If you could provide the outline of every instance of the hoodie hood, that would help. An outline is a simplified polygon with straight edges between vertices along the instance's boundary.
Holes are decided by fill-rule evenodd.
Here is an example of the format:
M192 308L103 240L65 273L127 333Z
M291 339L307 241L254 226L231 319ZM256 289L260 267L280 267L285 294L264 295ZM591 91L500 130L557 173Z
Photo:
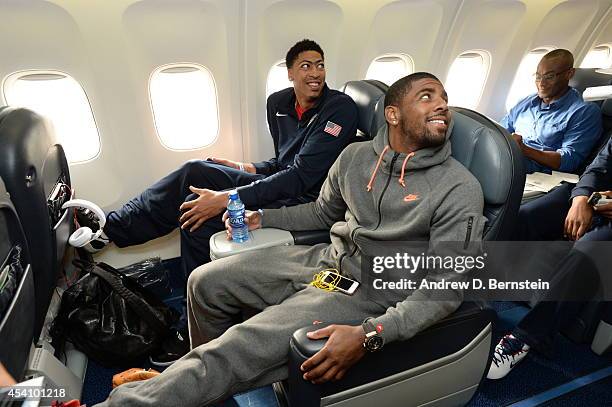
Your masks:
M407 159L408 154L404 153L398 153L397 161L406 164L402 166L395 165L393 169L393 175L400 175L403 167L405 171L422 169L431 167L440 164L448 159L451 154L450 136L454 125L454 121L451 115L451 120L448 127L445 138L445 142L439 146L422 149L416 151ZM373 141L372 145L375 153L378 158L383 157L380 170L389 175L391 162L396 152L391 149L389 143L388 124L380 127Z

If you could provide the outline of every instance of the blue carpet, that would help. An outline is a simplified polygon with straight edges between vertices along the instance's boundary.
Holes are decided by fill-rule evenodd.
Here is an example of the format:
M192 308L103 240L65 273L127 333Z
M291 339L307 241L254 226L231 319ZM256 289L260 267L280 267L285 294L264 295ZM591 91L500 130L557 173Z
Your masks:
M521 401L512 404L508 407L533 407L541 405L556 399L562 398L575 391L581 390L585 390L589 391L588 386L599 381L612 377L612 366L610 366L585 375L571 381L552 388ZM593 402L589 398L588 402Z
M482 382L478 392L467 406L473 407L493 407L504 406L527 398L591 372L612 365L612 355L602 357L594 354L586 344L576 344L570 341L562 335L558 335L555 341L553 353L554 357L549 360L533 351L504 379L494 381L486 379ZM502 336L510 330L527 311L527 307L516 305L493 303L493 307L497 310L499 319L494 331L494 343L496 344ZM602 405L600 404L592 404L587 398L574 405Z
M550 401L542 405L548 407L581 406L583 405L594 406L612 406L612 377L594 383L594 384L580 389L559 398Z

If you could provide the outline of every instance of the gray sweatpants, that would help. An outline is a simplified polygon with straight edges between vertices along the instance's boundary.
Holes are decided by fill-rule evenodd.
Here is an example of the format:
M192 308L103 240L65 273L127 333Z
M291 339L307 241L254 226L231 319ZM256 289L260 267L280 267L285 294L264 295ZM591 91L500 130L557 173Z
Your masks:
M225 399L236 393L285 379L288 375L287 365L290 338L294 331L317 321L361 320L368 316L377 316L385 312L385 307L367 300L363 286L352 296L336 292L327 292L308 285L316 273L333 265L329 259L327 244L313 246L277 247L230 257L212 262L198 268L190 275L187 288L187 301L190 337L192 350L157 377L141 382L128 383L113 390L106 401L97 406L205 406ZM237 323L244 309L254 309L262 311L242 323Z

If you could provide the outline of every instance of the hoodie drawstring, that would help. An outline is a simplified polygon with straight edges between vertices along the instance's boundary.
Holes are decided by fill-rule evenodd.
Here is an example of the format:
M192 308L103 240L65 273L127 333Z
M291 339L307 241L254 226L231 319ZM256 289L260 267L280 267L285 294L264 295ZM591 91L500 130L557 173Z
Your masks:
M373 182L374 182L376 175L382 161L384 155L387 151L389 149L389 145L387 145L383 150L380 155L374 170L368 183L366 189L368 192L371 191Z
M408 154L407 155L402 164L401 174L398 183L404 187L405 187L405 183L404 179L405 173L405 167L407 163L407 161L415 155L415 154L416 153L412 152Z

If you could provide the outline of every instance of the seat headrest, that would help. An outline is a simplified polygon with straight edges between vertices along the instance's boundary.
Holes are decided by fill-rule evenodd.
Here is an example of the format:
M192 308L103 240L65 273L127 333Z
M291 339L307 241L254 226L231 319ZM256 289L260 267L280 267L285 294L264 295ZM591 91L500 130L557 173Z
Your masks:
M586 88L610 85L612 82L612 75L610 75L598 72L598 68L575 68L575 74L569 82L570 86L578 90L581 95L584 92Z
M388 86L379 81L369 80L361 80L357 81L349 81L339 89L351 97L357 105L359 118L358 119L358 130L362 133L365 138L369 139L374 137L378 128L382 125L381 118L384 123L384 97L387 90Z
M601 106L601 112L603 116L605 116L612 117L612 99L606 99Z
M468 109L452 107L454 125L451 135L451 156L465 166L477 179L481 185L486 205L501 205L507 201L513 178L509 175L513 173L513 161L509 141L502 128L488 118Z
M8 106L0 106L0 122L13 110L15 109Z

